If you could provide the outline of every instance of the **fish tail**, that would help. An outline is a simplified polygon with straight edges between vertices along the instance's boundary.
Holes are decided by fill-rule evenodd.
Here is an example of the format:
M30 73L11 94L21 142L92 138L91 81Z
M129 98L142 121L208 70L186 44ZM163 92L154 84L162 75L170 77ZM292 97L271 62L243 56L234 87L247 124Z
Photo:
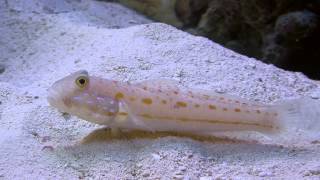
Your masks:
M277 128L279 132L292 136L293 135L302 135L306 137L309 135L312 136L320 136L320 101L315 99L307 98L303 98L299 99L292 100L282 101L271 107L272 111L278 113L277 118L274 119L274 123Z

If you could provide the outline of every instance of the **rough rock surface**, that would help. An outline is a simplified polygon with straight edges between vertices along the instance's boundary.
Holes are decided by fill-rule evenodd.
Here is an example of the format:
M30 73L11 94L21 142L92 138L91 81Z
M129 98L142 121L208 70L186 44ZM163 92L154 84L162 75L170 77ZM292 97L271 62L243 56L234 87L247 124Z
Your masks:
M119 2L140 12L152 18L162 22L166 22L167 23L178 27L182 26L182 24L176 15L175 10L175 5L176 1L174 0L154 0L150 1L120 0L116 0Z
M150 138L145 137L133 138L107 138L108 133L99 126L59 112L48 105L46 100L47 88L56 80L76 70L86 69L92 74L124 81L139 81L148 79L165 78L175 79L184 85L195 88L212 89L217 92L237 95L255 101L270 103L280 100L310 96L316 99L320 97L320 83L307 79L304 75L285 71L238 54L204 38L191 35L164 24L151 24L128 27L133 24L142 24L150 21L117 4L86 1L74 4L62 0L57 2L68 4L61 9L54 5L45 8L39 3L36 7L15 9L24 1L16 1L12 4L0 3L1 22L0 33L1 70L0 79L0 179L120 179L161 179L229 179L233 177L248 178L275 178L299 179L304 178L308 179L319 178L320 138L279 145L258 134L235 135L243 141L219 138L202 142L191 138L168 135Z
M259 58L265 62L275 64L276 66L291 70L304 72L310 77L320 79L320 71L316 68L320 66L320 56L318 43L320 40L320 9L320 5L319 1L305 0L307 1L287 0L249 0L245 1L231 0L164 0L160 1L118 0L121 2L140 11L157 20L171 24L184 29L192 33L205 36L219 43L240 53L253 57Z

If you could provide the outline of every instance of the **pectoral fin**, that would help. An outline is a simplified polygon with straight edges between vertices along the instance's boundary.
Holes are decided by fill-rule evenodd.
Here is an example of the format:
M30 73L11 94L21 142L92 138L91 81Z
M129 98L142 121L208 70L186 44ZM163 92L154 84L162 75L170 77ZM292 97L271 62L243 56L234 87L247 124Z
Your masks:
M133 113L128 105L124 102L119 101L119 112L116 117L117 122L119 125L119 127L124 127L126 126L121 126L121 124L127 123L127 125L129 125L131 124L132 126L142 130L145 130L154 132L154 130L150 127L146 125L144 121ZM128 114L127 116L124 116L119 113L124 112ZM130 128L131 127L127 128L130 129Z

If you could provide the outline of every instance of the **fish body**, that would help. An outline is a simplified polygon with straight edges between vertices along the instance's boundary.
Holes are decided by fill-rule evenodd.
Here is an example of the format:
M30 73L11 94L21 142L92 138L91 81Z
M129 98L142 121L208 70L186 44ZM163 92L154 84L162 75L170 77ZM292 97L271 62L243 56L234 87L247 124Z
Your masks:
M106 125L112 128L135 129L153 131L170 131L181 132L204 133L223 131L256 131L266 133L273 133L281 130L283 124L281 118L283 108L279 108L279 106L268 105L251 102L243 99L226 95L222 95L208 91L193 89L188 89L180 86L176 83L166 80L152 80L133 84L100 78L101 77L89 76L88 71L82 70L70 75L54 83L49 90L48 100L51 105L57 108L61 111L70 113L88 121L99 124Z

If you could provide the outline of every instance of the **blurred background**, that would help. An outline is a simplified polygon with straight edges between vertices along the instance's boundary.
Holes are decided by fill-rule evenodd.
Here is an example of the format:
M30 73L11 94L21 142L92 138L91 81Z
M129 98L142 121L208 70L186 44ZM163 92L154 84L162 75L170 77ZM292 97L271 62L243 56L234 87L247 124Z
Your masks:
M117 0L112 2L118 2L141 13L154 20L173 25L178 28L196 35L204 36L224 46L242 54L259 59L266 63L270 63L287 70L304 72L303 73L313 79L320 79L320 47L318 43L320 39L320 23L319 19L320 7L320 0L248 0L244 1L236 0Z
M192 34L206 37L224 46L237 52L287 70L302 72L310 78L320 80L320 47L317 42L320 42L320 0L247 0L243 1L237 0L99 0L107 2L116 2L105 5L101 2L98 4L90 0L0 0L0 25L0 42L2 46L0 49L1 59L6 59L6 48L12 45L13 41L7 33L3 33L10 26L14 26L18 23L10 23L15 20L14 15L18 15L22 17L18 12L28 11L35 13L40 13L57 14L71 11L75 8L84 10L87 9L86 14L71 17L80 21L93 22L103 27L114 28L122 28L137 24L150 23L152 20L169 24ZM139 13L127 13L118 3L126 6ZM16 27L17 32L14 36L21 35L22 31L20 27ZM24 19L22 23L32 24L33 20ZM4 71L3 63L0 62L0 73ZM8 14L2 10L9 10ZM146 18L138 14L146 16Z

